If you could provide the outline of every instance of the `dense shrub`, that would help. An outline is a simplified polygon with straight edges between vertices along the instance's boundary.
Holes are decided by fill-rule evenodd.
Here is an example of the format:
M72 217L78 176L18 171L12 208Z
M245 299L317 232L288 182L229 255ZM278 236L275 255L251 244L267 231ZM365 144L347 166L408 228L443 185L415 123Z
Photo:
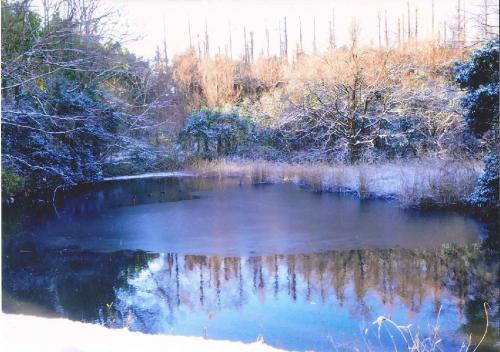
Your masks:
M202 109L193 113L188 117L184 128L180 133L179 137L184 146L191 152L200 156L208 158L235 154L243 144L247 142L251 126L250 121L246 118L242 117L235 111L228 112L206 109Z
M468 201L473 205L479 208L495 208L499 206L499 160L497 152L490 152L485 158L485 168L483 173L480 177L476 186Z
M455 80L461 87L467 90L462 102L465 112L464 116L468 126L476 136L485 140L485 144L490 150L485 159L485 169L469 199L470 203L479 208L498 208L499 194L498 132L499 112L498 100L499 96L499 38L490 41L483 47L474 51L469 60L456 65L457 74Z
M461 87L466 89L466 94L462 101L462 104L466 111L464 116L468 125L475 134L479 136L492 129L498 124L499 108L498 102L499 94L499 41L498 38L489 42L482 48L475 50L468 61L463 62L456 64L456 75L455 80Z
M27 176L29 189L45 189L57 184L73 185L78 183L95 181L101 177L101 157L113 141L113 134L116 130L119 119L118 113L101 100L94 89L78 90L78 84L63 78L48 81L47 87L43 93L30 96L24 96L17 107L10 105L5 106L2 117L5 124L2 130L4 165L14 168L20 173ZM45 113L37 112L34 99L52 102L45 109Z
M2 180L2 197L8 198L16 195L22 191L24 187L24 182L23 178L16 173L14 169L8 168L2 168L1 174Z
M289 157L282 132L256 123L248 117L244 117L236 110L225 112L204 108L193 113L188 117L184 128L179 134L179 140L182 151L186 152L190 158L196 160L197 158L210 159L221 157L234 157L251 159L280 160L284 161Z

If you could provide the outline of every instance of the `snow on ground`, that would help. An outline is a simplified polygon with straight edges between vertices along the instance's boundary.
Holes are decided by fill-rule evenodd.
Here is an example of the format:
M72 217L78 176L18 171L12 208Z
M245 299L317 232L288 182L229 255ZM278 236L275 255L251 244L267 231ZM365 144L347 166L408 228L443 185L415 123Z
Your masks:
M144 351L151 352L160 351L164 352L187 351L214 351L218 352L231 351L256 351L263 352L282 351L258 342L247 344L240 342L218 340L209 340L198 337L194 337L159 335L150 335L137 332L131 332L125 329L109 329L99 325L76 322L64 319L53 319L22 315L0 314L0 321L0 350L11 352L113 352Z
M110 177L106 177L102 179L105 181L127 180L134 179L153 178L168 177L179 177L194 176L194 174L178 171L174 171L176 172L165 172L147 173L135 175L118 176Z

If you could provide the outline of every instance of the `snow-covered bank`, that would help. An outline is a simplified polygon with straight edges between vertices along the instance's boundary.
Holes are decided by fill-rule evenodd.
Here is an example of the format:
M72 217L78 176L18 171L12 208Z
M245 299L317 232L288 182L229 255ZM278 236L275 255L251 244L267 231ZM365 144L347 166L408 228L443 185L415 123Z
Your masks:
M177 171L173 172L165 172L147 173L135 175L127 175L121 176L107 177L103 178L103 181L109 181L126 180L137 179L150 178L173 177L182 177L195 176L194 174L185 172Z
M221 178L228 176L236 176L241 178L242 182L259 183L275 183L290 182L309 187L316 191L347 192L358 194L362 198L389 198L398 200L403 206L463 206L473 189L482 168L481 163L473 160L455 161L432 159L428 159L354 165L315 163L291 164L265 161L241 160L220 160L209 162L201 162L192 166L191 171L202 176L215 176Z
M463 207L472 192L483 167L481 162L474 160L458 160L424 159L378 163L349 165L343 164L309 163L296 164L273 162L258 160L229 160L222 159L213 161L202 161L190 166L188 171L162 172L104 178L104 181L112 181L136 179L170 177L239 177L241 182L254 183L275 183L290 182L309 187L316 191L339 192L346 192L358 194L362 198L373 198L396 199L404 206L423 206Z
M185 351L270 351L281 351L262 343L257 342L246 344L240 342L217 340L209 340L198 337L155 335L150 335L137 332L131 332L125 329L109 329L102 326L71 321L64 319L52 319L21 315L1 314L0 324L1 330L0 350L12 352L113 352L142 351L147 352L160 351L164 352Z

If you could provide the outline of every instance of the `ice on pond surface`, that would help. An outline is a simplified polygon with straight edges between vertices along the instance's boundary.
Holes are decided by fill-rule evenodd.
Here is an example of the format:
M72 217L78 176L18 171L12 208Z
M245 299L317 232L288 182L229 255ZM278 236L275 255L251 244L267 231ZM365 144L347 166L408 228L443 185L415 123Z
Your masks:
M482 301L495 305L495 275L497 267L492 258L496 247L482 224L454 212L419 212L399 209L395 204L381 201L361 201L353 197L310 192L291 185L240 185L238 180L217 180L171 177L113 181L68 196L58 215L22 212L26 221L20 225L10 227L19 235L4 237L4 310L48 316L59 316L150 333L195 336L252 343L261 335L270 346L295 350L363 350L371 346L394 349L387 331L378 336L378 326L372 323L381 315L403 325L412 324L424 336L431 336L440 308L439 333L443 348L459 348L470 332L477 340L483 333ZM398 347L404 347L404 340L393 331ZM495 346L493 336L485 341L485 346Z

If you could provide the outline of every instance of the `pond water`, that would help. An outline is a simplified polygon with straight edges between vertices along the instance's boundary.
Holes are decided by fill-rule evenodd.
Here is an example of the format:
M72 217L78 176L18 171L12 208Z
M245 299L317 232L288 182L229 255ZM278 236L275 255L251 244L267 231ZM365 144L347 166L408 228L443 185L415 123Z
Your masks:
M485 327L484 302L489 304L490 329L481 350L495 350L498 339L498 229L453 212L420 212L399 209L394 203L372 200L363 202L351 196L311 192L292 185L241 185L238 179L215 180L190 177L168 177L107 182L67 194L54 211L20 206L3 210L2 236L3 311L10 313L24 313L50 317L57 316L149 333L184 335L253 342L261 335L267 344L285 349L300 350L405 350L406 344L400 333L385 322L380 330L373 321L383 315L402 325L412 324L413 334L419 331L422 338L432 336L437 321L441 340L439 347L458 351L472 333L472 346L481 338Z

